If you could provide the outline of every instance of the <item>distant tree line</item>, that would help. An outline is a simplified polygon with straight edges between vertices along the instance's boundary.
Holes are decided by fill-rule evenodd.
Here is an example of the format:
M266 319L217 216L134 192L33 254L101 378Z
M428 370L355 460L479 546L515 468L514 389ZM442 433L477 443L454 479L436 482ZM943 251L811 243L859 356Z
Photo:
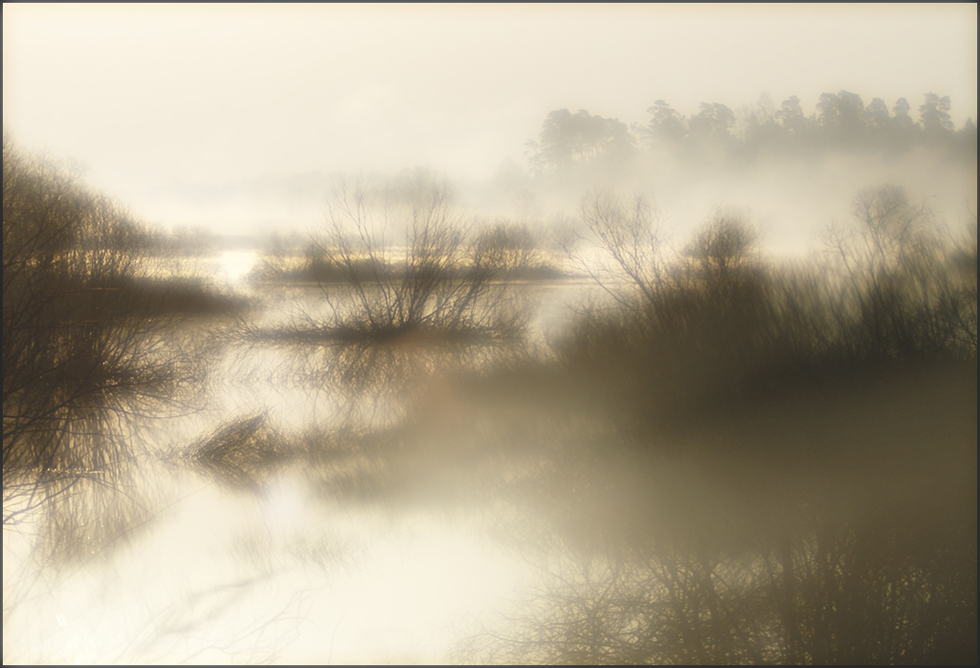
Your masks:
M648 109L649 123L631 126L581 110L573 114L567 109L553 111L547 115L537 140L527 144L532 174L563 174L584 168L613 172L628 169L644 153L693 160L745 161L767 154L847 150L896 155L920 146L947 151L964 159L976 159L976 124L970 118L957 130L950 115L950 97L926 93L915 120L911 104L902 96L891 106L876 96L867 106L860 95L844 91L821 94L814 113L807 116L797 95L788 98L777 108L768 95L762 95L755 106L734 111L722 103L701 103L697 112L686 117L661 98Z

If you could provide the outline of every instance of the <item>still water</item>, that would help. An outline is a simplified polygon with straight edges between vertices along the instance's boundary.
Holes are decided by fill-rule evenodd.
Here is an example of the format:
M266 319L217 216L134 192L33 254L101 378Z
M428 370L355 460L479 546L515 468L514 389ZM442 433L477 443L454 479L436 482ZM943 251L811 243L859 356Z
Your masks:
M323 663L452 662L457 641L515 607L520 592L536 580L538 559L495 540L491 509L472 507L416 507L390 502L337 500L318 477L314 485L301 460L279 466L254 487L234 488L173 457L227 421L260 413L269 427L289 434L324 434L349 405L293 368L288 351L224 342L213 349L207 400L195 410L147 427L149 449L139 462L141 519L106 544L67 565L46 563L32 548L36 528L26 521L4 532L4 661L19 663ZM227 287L257 297L263 303L255 321L273 325L316 309L317 288L284 288L264 296L243 281L256 258L250 251L230 251L204 262L203 270ZM544 286L532 329L540 339L560 311L556 286Z

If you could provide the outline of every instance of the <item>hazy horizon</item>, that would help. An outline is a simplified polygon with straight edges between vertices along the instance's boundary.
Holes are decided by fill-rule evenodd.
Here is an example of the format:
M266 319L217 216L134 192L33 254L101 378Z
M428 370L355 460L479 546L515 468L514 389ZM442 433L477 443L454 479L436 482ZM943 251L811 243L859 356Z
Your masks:
M4 662L15 665L59 663L761 665L977 665L977 145L976 120L976 5L751 5L5 4L3 276Z
M335 172L395 172L422 165L462 184L490 180L504 168L527 168L525 143L536 138L549 111L566 108L645 126L653 102L663 98L682 114L696 113L699 102L721 102L737 112L766 93L776 104L795 94L805 113L812 114L821 93L845 90L889 103L906 96L915 114L925 92L950 97L955 128L976 115L976 5L698 5L407 5L9 5L4 5L4 124L19 145L80 165L87 182L130 208L134 215L153 225L202 227L223 235L305 229L319 221L326 179Z

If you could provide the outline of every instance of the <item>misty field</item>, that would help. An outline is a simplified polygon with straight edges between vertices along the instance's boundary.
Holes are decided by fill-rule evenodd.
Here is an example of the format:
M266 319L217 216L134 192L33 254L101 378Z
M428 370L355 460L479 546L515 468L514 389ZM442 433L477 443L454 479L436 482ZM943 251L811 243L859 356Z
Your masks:
M827 222L806 260L769 254L752 216L723 206L671 239L663 210L651 198L596 184L618 158L620 127L596 116L554 113L547 118L535 156L543 200L579 193L572 212L543 223L521 190L517 215L480 218L459 204L450 183L418 169L393 182L354 179L338 183L310 237L271 240L263 250L242 254L249 270L224 283L205 243L150 230L56 165L24 153L4 134L3 484L4 492L4 662L21 663L479 662L490 663L975 663L977 650L977 330L975 140L945 126L943 100L926 98L939 116L915 158L975 184L961 219L946 219L939 206L887 181L848 192L849 217ZM687 126L700 149L672 162L677 181L722 170L711 137L727 122L722 110L707 105ZM730 148L735 173L764 154L811 150L827 137L799 134ZM573 121L612 134L591 148L569 149ZM864 141L902 148L894 123ZM659 101L659 131L671 130L675 112ZM853 142L843 120L834 141ZM797 119L790 103L779 128Z

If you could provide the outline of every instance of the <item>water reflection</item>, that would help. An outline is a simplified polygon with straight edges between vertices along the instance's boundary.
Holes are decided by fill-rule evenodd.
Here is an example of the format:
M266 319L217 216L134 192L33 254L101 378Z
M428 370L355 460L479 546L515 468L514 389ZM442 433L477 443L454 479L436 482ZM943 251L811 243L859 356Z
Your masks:
M133 660L172 662L228 662L307 661L347 663L376 662L432 662L444 657L461 616L493 606L498 596L520 583L520 568L488 552L478 528L422 517L404 518L332 504L305 495L299 482L283 478L256 496L230 496L214 487L185 479L179 501L160 514L154 532L129 548L52 583L36 581L20 593L23 601L30 601L30 615L11 614L8 619L8 658L26 662Z
M610 259L600 277L609 300L576 309L547 347L524 336L541 293L565 290L578 303L581 286L573 281L533 285L468 273L499 253L505 227L475 250L446 228L437 254L422 250L406 265L348 262L343 288L290 285L254 290L251 308L180 319L158 303L158 318L134 318L147 304L95 320L90 309L122 304L92 288L74 305L54 296L67 282L90 278L80 254L54 278L27 261L14 279L48 286L57 309L5 309L4 356L21 365L5 376L4 658L11 661L310 662L440 661L669 663L962 661L976 656L976 479L975 246L944 248L894 189L859 197L859 230L895 244L861 259L861 232L833 237L842 266L794 272L763 263L744 220L715 218L669 263L643 209L603 197L584 211ZM58 325L50 346L36 350L23 322ZM470 263L445 267L445 245ZM330 247L341 273L346 250ZM8 394L8 378L24 382Z

